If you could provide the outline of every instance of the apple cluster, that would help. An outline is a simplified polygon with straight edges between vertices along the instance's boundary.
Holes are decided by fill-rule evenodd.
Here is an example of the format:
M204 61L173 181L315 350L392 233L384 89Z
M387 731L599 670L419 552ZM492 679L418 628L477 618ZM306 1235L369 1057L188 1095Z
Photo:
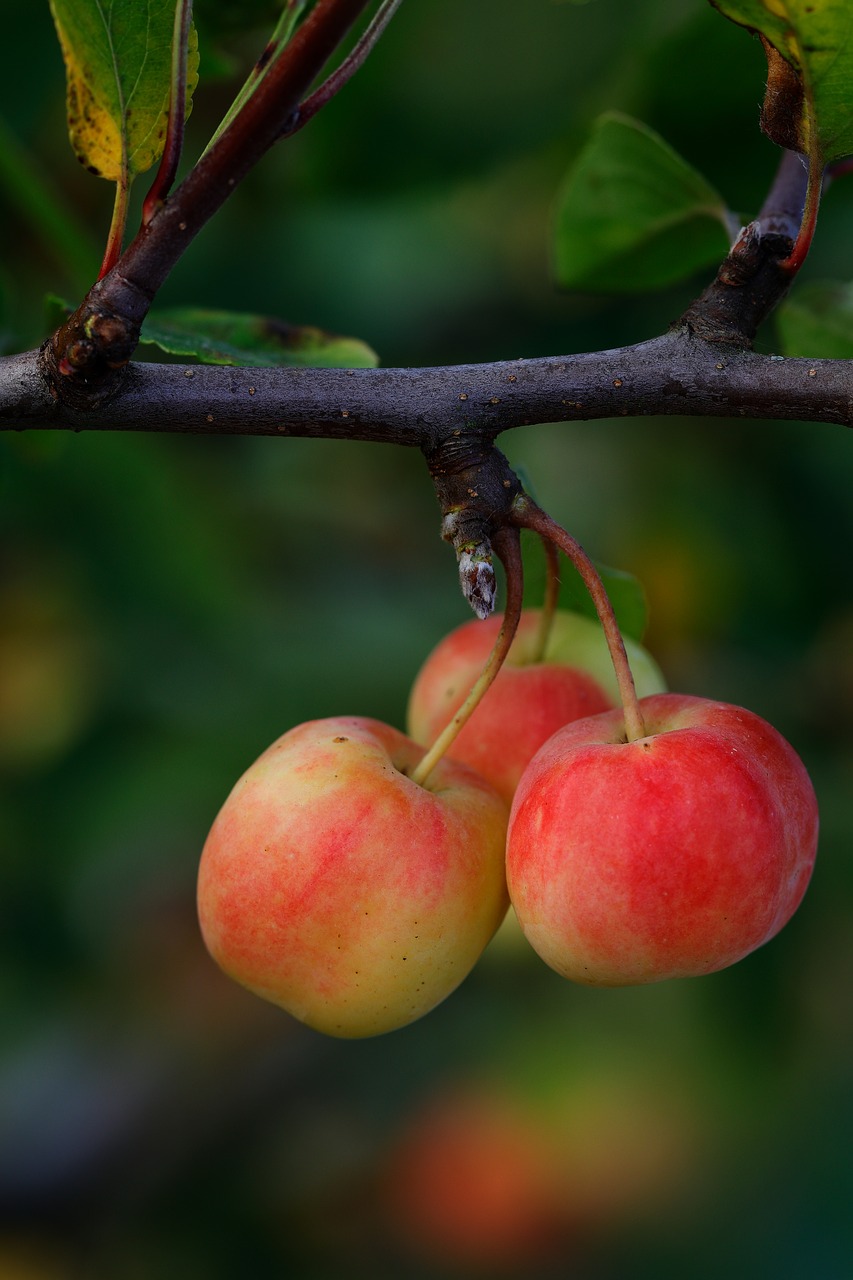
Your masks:
M628 742L609 651L599 625L580 615L556 612L544 654L537 653L540 615L525 610L506 663L449 752L421 781L412 777L432 741L457 710L488 658L500 621L470 622L448 635L427 659L411 690L407 734L364 717L339 717L300 724L271 745L239 780L214 822L202 852L198 883L199 919L206 946L225 973L319 1031L342 1037L366 1037L402 1027L428 1012L454 990L473 967L512 904L527 940L553 970L579 983L610 986L705 974L732 964L774 936L794 913L805 892L815 858L818 820L814 791L800 758L776 730L751 711L697 697L667 693L657 664L641 646L627 642L646 733Z

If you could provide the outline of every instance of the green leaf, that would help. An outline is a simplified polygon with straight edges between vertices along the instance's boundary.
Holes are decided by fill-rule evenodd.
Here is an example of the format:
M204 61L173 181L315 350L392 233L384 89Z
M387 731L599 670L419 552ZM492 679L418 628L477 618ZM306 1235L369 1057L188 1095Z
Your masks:
M641 643L648 623L648 609L645 591L639 580L631 573L596 563L596 567L602 578L623 635ZM545 556L539 537L525 536L522 541L525 580L524 603L526 607L541 607L544 595L546 568ZM597 614L585 586L577 571L564 556L560 556L560 584L558 602L560 608L597 619Z
M853 104L849 88L853 82L853 6L849 0L710 0L713 5L730 20L760 34L794 71L796 82L779 77L774 58L769 53L770 76L763 123L770 137L787 147L796 141L795 149L817 157L824 165L853 152ZM793 118L797 139L785 130L784 114ZM773 100L782 94L782 111Z
M853 285L830 282L817 282L799 288L793 297L778 309L776 320L783 352L789 356L853 359Z
M335 335L313 327L289 325L273 318L241 313L191 308L177 308L151 312L142 327L141 342L156 345L169 354L194 357L204 363L258 367L268 366L337 367L375 367L379 358L368 345L357 339Z
M556 219L556 270L559 283L569 288L625 292L665 286L693 274L697 269L718 263L728 251L734 221L718 192L656 133L638 121L617 113L607 113L597 121L594 132L570 171L559 198Z
M170 98L171 52L176 0L49 0L66 65L68 124L72 146L80 162L91 172L127 187L135 176L151 167L162 154ZM187 84L187 112L198 77L197 43L193 32L190 43Z

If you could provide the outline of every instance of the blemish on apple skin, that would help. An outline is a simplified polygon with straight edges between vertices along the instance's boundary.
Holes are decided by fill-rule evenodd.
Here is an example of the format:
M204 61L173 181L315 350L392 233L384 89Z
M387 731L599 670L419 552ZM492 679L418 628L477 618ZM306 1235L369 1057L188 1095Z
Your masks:
M350 740L344 736L336 736L332 741L337 744L342 743L348 742Z

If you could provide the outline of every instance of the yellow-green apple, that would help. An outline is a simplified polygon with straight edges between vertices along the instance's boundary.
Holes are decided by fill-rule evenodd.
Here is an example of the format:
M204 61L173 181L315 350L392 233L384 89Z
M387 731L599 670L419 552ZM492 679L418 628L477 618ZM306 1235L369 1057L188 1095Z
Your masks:
M647 735L627 743L622 711L607 712L563 727L542 747L523 774L513 803L507 844L507 873L511 899L527 940L550 966L567 978L594 985L624 985L713 972L737 961L775 935L796 911L810 878L816 850L818 822L816 798L804 765L787 741L761 717L739 707L687 695L661 694L640 701Z
M502 920L508 905L504 868L507 806L487 782L463 765L444 759L420 786L408 777L425 753L398 730L367 718L342 717L309 722L292 729L266 750L237 783L214 822L202 852L198 881L198 908L202 934L210 953L228 975L314 1028L334 1036L359 1037L382 1033L414 1021L444 999L467 975Z
M541 610L525 610L504 666L450 749L450 755L468 764L489 780L510 803L524 767L543 743L564 724L616 706L620 702L613 666L601 626L593 619L563 610L555 613L544 655L537 655ZM457 711L485 665L502 623L498 616L484 621L472 620L447 635L427 658L412 687L408 710L408 732L418 743L429 745ZM663 678L652 657L637 643L625 641L639 695L650 694L665 689Z

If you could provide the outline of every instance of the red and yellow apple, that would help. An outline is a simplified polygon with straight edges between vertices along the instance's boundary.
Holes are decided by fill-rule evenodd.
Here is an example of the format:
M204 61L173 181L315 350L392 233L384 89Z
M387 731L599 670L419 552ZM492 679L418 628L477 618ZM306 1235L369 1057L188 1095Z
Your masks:
M217 816L203 849L198 878L198 910L203 937L210 953L228 975L312 1027L334 1036L359 1037L382 1033L416 1020L445 998L468 974L503 918L508 905L504 867L507 806L486 781L461 764L443 759L421 786L408 777L425 752L396 729L366 718L343 717L310 722L293 729L268 748L240 779Z
M614 671L602 629L596 620L561 610L555 614L544 656L539 661L537 651L541 610L524 610L512 647L502 668L469 721L456 738L448 753L484 775L510 803L524 767L543 743L566 723L614 707L620 701ZM498 616L484 621L472 620L447 635L427 658L413 685L408 706L408 730L414 740L426 746L432 743L461 705L485 665L502 623ZM629 640L625 642L639 695L661 691L666 685L652 657L639 645Z
M815 795L805 767L787 741L758 715L734 706L687 695L661 694L640 701L647 735L627 743L622 711L609 712L564 726L536 755L521 778L512 807L507 848L507 875L511 899L525 936L541 957L560 974L578 982L597 985L625 985L707 973L729 966L773 937L793 915L807 887L816 853L818 818Z

